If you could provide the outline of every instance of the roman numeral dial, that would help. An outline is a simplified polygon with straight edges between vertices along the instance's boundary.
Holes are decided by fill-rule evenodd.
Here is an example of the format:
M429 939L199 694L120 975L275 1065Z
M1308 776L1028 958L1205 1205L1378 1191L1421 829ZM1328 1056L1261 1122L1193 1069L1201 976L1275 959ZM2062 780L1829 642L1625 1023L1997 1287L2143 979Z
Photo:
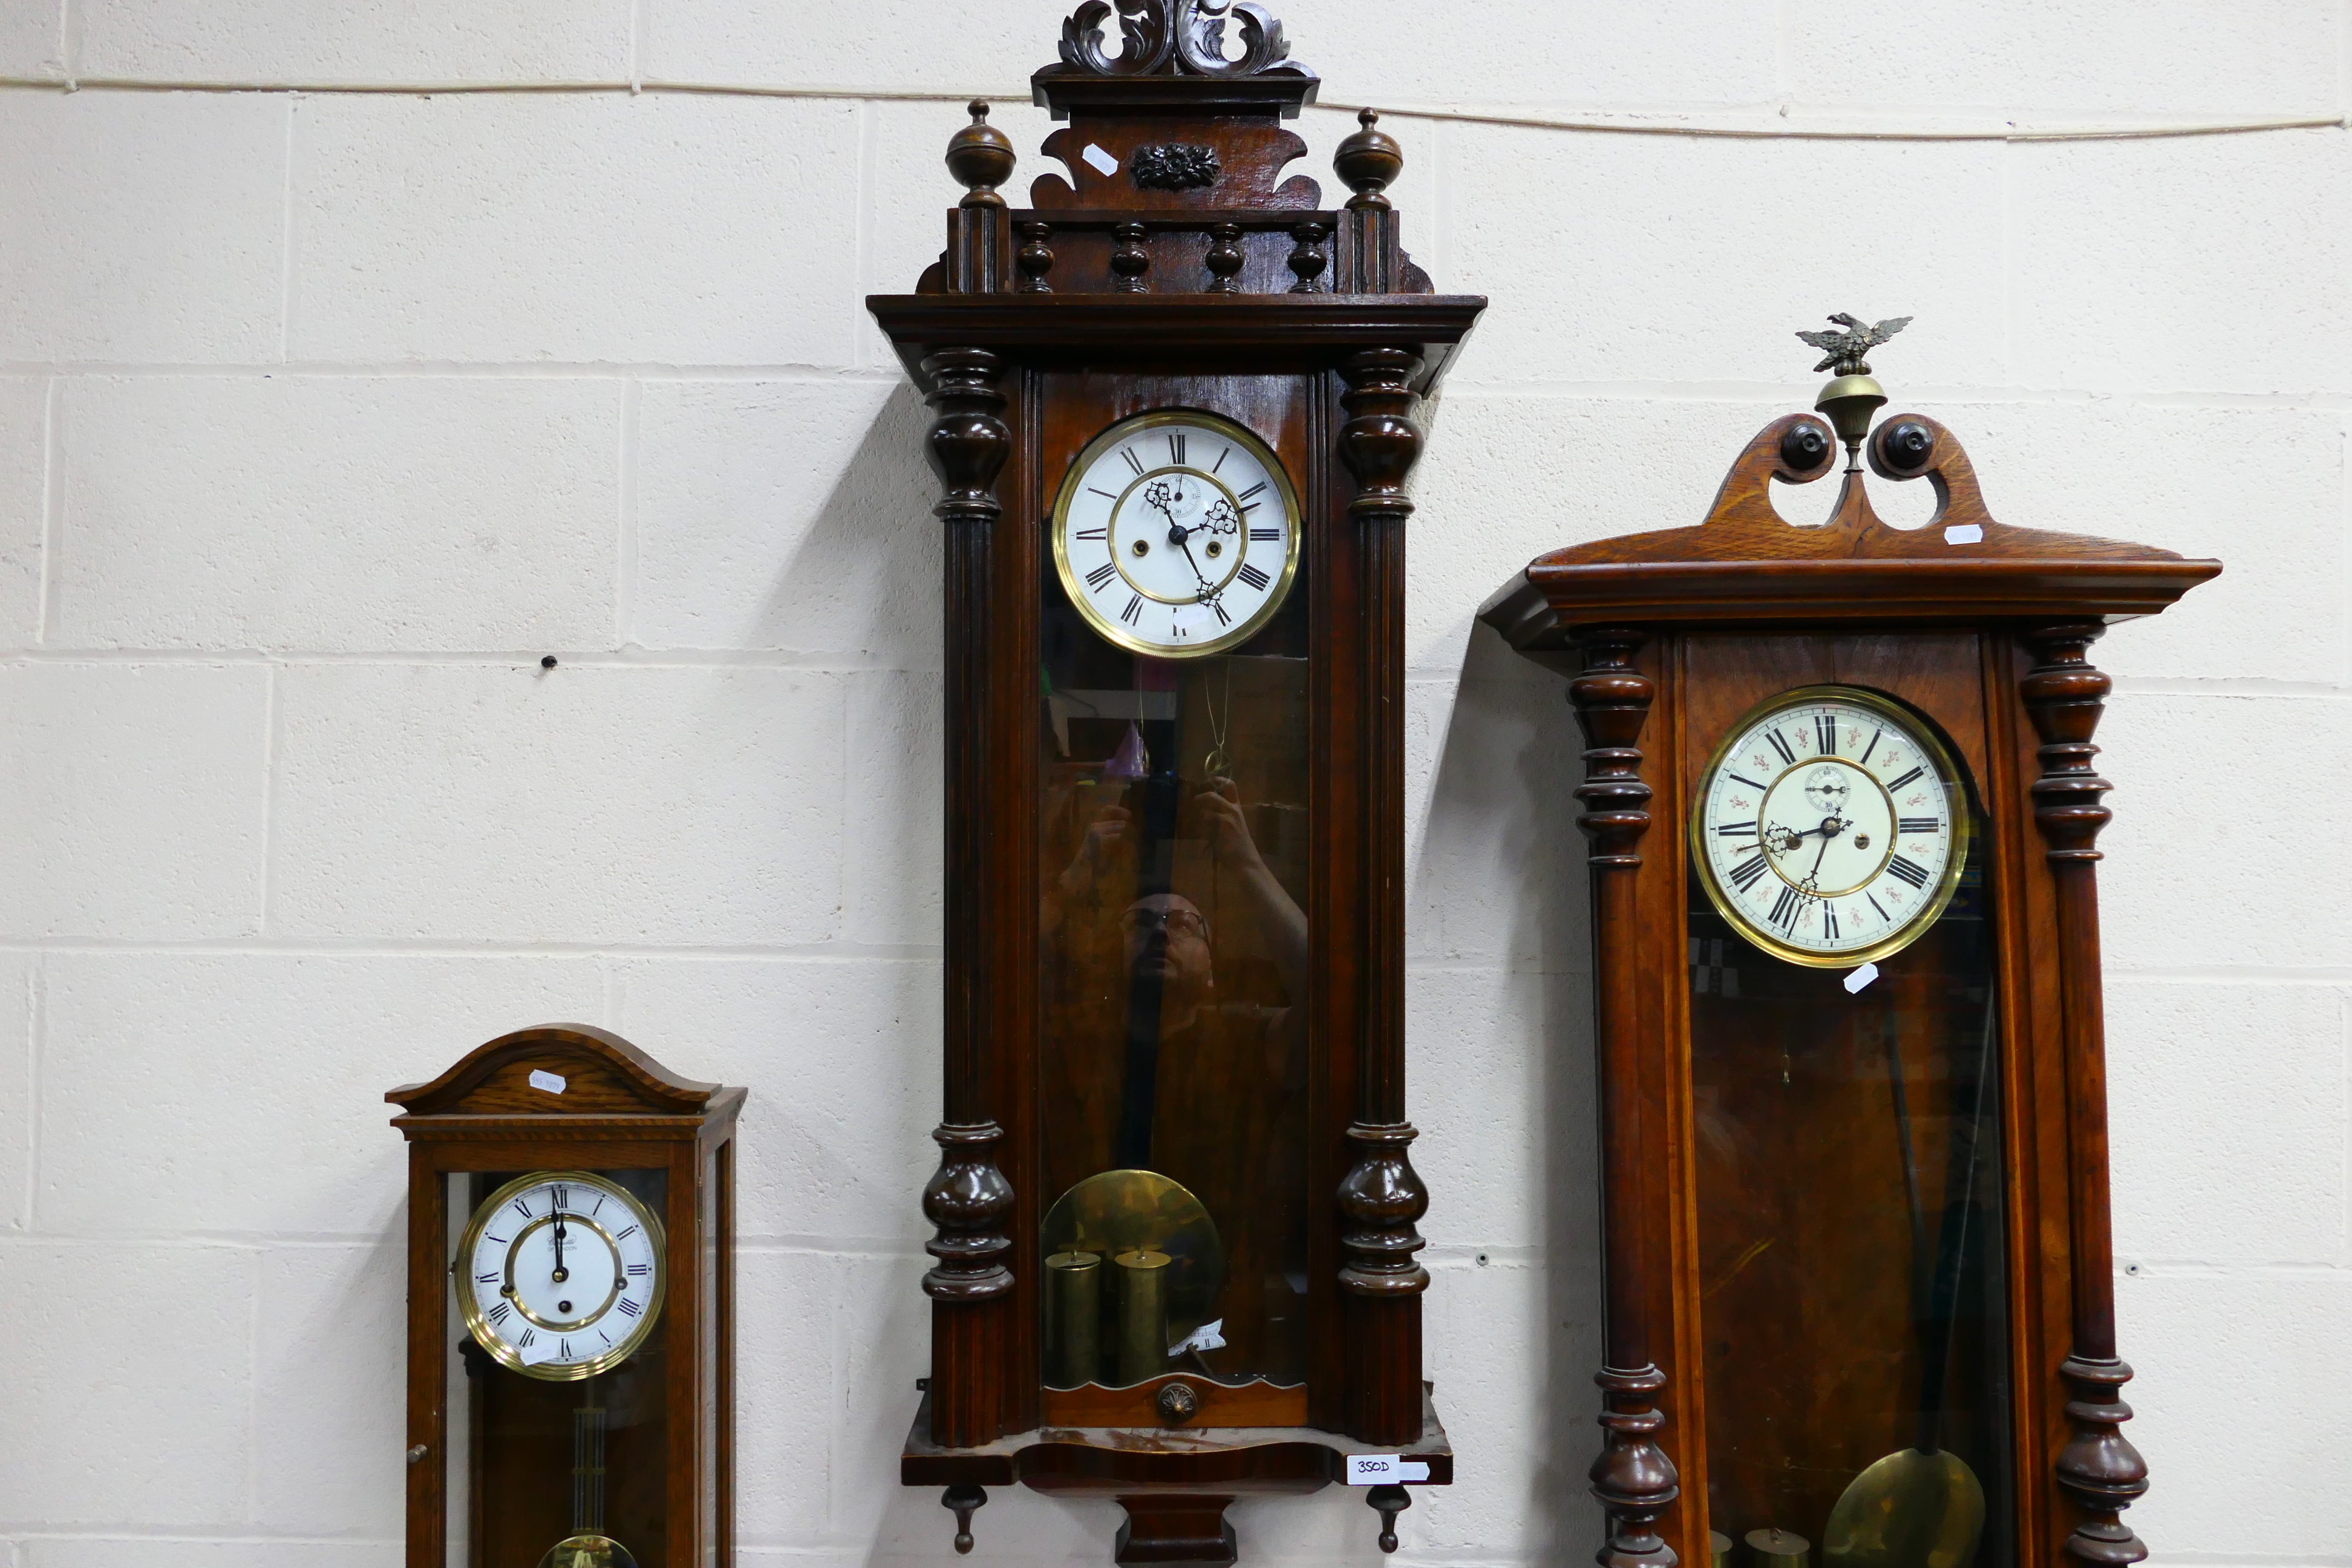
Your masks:
M529 1174L509 1183L483 1201L461 1238L451 1271L461 1319L476 1342L507 1368L548 1382L578 1380L618 1365L643 1345L659 1318L666 1288L663 1227L655 1210L615 1179L585 1172Z
M1099 637L1130 651L1163 658L1192 658L1232 650L1256 637L1283 609L1298 572L1302 536L1297 496L1282 460L1257 435L1236 423L1205 413L1171 411L1137 416L1101 433L1071 460L1050 522L1056 572L1069 604Z
M1688 831L1692 857L1709 900L1730 925L1756 945L1786 961L1815 967L1852 967L1899 952L1943 916L1962 877L1971 827L1968 789L1952 756L1926 719L1885 696L1851 687L1812 687L1789 691L1760 705L1722 734L1698 740L1715 749L1698 780Z

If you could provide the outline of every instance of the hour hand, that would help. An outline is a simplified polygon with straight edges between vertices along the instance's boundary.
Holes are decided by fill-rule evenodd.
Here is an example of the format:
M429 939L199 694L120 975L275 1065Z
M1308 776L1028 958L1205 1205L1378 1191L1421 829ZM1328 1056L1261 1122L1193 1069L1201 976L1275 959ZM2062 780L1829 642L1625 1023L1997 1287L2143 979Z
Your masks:
M1774 826L1764 830L1762 837L1764 847L1775 854L1786 854L1795 849L1801 842L1805 835L1782 826Z

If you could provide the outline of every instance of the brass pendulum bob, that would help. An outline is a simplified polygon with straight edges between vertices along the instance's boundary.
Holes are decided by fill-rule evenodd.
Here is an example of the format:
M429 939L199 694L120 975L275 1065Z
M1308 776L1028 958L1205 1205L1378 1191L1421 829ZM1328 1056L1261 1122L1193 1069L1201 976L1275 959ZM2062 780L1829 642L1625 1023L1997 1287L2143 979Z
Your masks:
M1878 1459L1851 1482L1832 1510L1823 1535L1823 1568L1971 1568L1987 1516L1982 1484L1962 1458L1941 1447L1944 1388L1948 1370L1987 1079L1990 1073L1994 998L1988 994L1973 1114L1964 1133L1965 1155L1956 1148L1933 1275L1926 1289L1919 1436L1916 1446ZM1899 1047L1889 1036L1890 1068L1896 1084L1895 1105L1907 1167L1912 1146L1907 1101L1903 1090ZM1915 1236L1924 1236L1924 1222L1913 1195ZM1916 1195L1916 1183L1906 1168L1908 1189Z
M573 1412L572 1533L549 1549L541 1560L540 1568L636 1568L635 1561L625 1545L603 1534L605 1480L605 1438L608 1412L597 1403L597 1379L593 1376L583 1381L583 1405Z

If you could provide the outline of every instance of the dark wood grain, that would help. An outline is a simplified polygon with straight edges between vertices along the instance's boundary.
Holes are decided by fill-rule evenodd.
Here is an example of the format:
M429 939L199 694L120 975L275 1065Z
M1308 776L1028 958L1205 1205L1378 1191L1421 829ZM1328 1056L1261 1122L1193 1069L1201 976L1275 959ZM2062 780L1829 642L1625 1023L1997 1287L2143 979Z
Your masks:
M407 1562L415 1568L446 1568L450 1524L446 1481L450 1340L449 1239L471 1210L453 1211L450 1176L572 1170L664 1172L667 1294L651 1343L627 1364L662 1389L659 1417L644 1435L614 1438L615 1486L639 1496L635 1515L662 1537L639 1547L646 1561L730 1562L733 1538L732 1139L745 1091L679 1078L619 1037L590 1026L557 1025L521 1030L479 1047L435 1079L388 1092L409 1147L408 1444L425 1452L408 1466ZM499 1371L497 1396L510 1416L565 1422L562 1440L511 1453L486 1441L492 1395L470 1380L469 1539L477 1563L542 1552L570 1519L568 1410L575 1386L530 1382ZM563 1077L562 1095L530 1087L533 1068ZM482 1506L494 1491L509 1504Z
M2036 626L2022 637L2036 663L2020 684L2020 694L2039 737L2042 772L2029 793L2055 889L2055 951L2069 1132L2068 1231L2072 1268L2073 1346L2060 1371L2074 1393L2064 1410L2073 1428L2054 1464L2057 1481L2085 1516L2066 1539L2065 1552L2083 1562L2117 1565L2142 1561L2148 1552L2120 1515L2148 1489L2147 1466L2119 1426L2134 1414L2119 1393L2134 1373L2116 1352L2101 970L2096 879L2097 837L2113 816L2102 799L2111 787L2094 769L2098 748L2092 740L2112 682L2087 661L2087 648L2105 630L2095 622Z
M1949 430L1922 416L1898 415L1880 424L1868 453L1880 480L1929 480L1939 513L1927 529L1895 531L1874 515L1864 481L1849 477L1830 525L1795 529L1771 509L1769 484L1813 482L1834 470L1836 445L1821 421L1801 413L1771 422L1739 454L1704 524L1581 544L1540 557L1487 602L1481 617L1517 649L1564 673L1588 739L1583 824L1592 839L1596 1007L1608 1313L1603 1425L1614 1424L1594 1479L1612 1521L1604 1563L1703 1552L1709 1497L1738 1481L1709 1468L1709 1404L1696 1371L1714 1346L1701 1305L1714 1279L1696 1214L1704 1167L1694 1115L1684 822L1702 763L1727 726L1760 699L1802 684L1855 684L1895 695L1935 720L1974 781L1989 827L1983 851L1998 980L2000 1149L2007 1357L1969 1375L2006 1375L2015 1399L2008 1474L1987 1477L1987 1488L2011 1500L2019 1563L2131 1563L2145 1552L2117 1515L2145 1487L2145 1468L2116 1428L2130 1413L2116 1394L2128 1373L2114 1346L2094 840L2105 817L2089 737L2107 685L2082 655L2109 620L2158 612L2221 566L2127 543L2008 526L1986 512L1969 459ZM1910 1368L1833 1364L1819 1367L1832 1400L1883 1403ZM1790 1157L1855 1168L1831 1182L1869 1180L1870 1151L1797 1150ZM1862 1290L1844 1310L1892 1319L1896 1295ZM1871 1089L1823 1082L1864 1117Z
M1443 1447L1422 1378L1420 1218L1429 1200L1410 1159L1403 1070L1403 483L1422 444L1412 416L1466 339L1485 300L1438 295L1402 250L1400 217L1383 198L1328 211L1316 181L1288 172L1306 143L1284 123L1315 98L1316 78L1286 59L1278 27L1254 6L1227 18L1245 54L1215 58L1195 7L1138 0L1118 15L1137 28L1134 55L1102 54L1110 11L1082 8L1033 90L1058 120L1025 210L997 205L1011 170L980 109L949 148L966 200L949 214L944 255L911 294L873 297L868 306L938 414L930 442L947 498L947 1008L942 1161L925 1199L936 1228L931 1377L902 1479L945 1488L961 1521L1011 1480L1138 1500L1121 1560L1160 1561L1223 1550L1222 1499L1323 1485L1360 1442ZM1103 1064L1067 1042L1094 1039L1041 959L1041 855L1065 851L1065 824L1042 812L1038 686L1048 596L1059 594L1045 536L1053 495L1080 448L1118 418L1171 406L1202 410L1244 424L1273 447L1300 496L1303 545L1297 648L1307 664L1299 859L1309 944L1303 1093L1275 1106L1296 1136L1260 1135L1247 1087L1233 1079L1226 1135L1303 1152L1303 1175L1238 1162L1190 1178L1229 1217L1255 1200L1223 1189L1296 1183L1307 1275L1302 1384L1194 1385L1203 1404L1179 1434L1156 1439L1158 1378L1135 1388L1041 1388L1037 1236L1045 1210L1071 1183L1105 1166L1086 1107L1110 1104ZM1221 1128L1192 1084L1153 1148L1179 1165ZM1341 170L1361 199L1394 176L1387 147L1355 148ZM1430 1484L1452 1479L1448 1451Z
M1880 427L1913 425L1932 434L1928 456L1890 477L1930 479L1941 501L1934 521L1916 530L1893 529L1877 517L1857 476L1847 477L1832 521L1819 528L1794 527L1779 519L1767 492L1775 477L1810 483L1833 469L1831 460L1801 474L1788 468L1783 440L1794 429L1828 427L1812 415L1791 415L1765 426L1736 461L1705 521L1694 527L1619 536L1541 555L1484 605L1480 616L1522 652L1565 651L1580 626L1622 622L1796 626L2084 615L2107 619L2158 613L2221 570L2220 564L2122 542L2003 525L1985 510L1968 457L1949 431L1925 416L1899 415ZM1947 527L1981 529L1981 539L1951 542Z
M1656 1245L1658 1215L1643 1201L1648 1155L1659 1132L1660 1104L1642 1090L1643 1070L1638 970L1632 952L1603 949L1595 971L1594 1038L1604 1194L1604 1365L1594 1376L1604 1395L1604 1447L1590 1469L1591 1489L1609 1517L1611 1532L1599 1560L1608 1568L1643 1564L1669 1568L1679 1560L1655 1525L1679 1491L1677 1470L1655 1438L1665 1422L1655 1403L1668 1381L1652 1357L1653 1317L1648 1298L1663 1252ZM1637 931L1635 886L1653 791L1642 776L1641 739L1656 688L1631 661L1644 638L1635 630L1601 630L1584 641L1585 669L1570 685L1569 696L1587 741L1585 780L1574 793L1585 808L1577 822L1589 839L1593 930L1629 939Z

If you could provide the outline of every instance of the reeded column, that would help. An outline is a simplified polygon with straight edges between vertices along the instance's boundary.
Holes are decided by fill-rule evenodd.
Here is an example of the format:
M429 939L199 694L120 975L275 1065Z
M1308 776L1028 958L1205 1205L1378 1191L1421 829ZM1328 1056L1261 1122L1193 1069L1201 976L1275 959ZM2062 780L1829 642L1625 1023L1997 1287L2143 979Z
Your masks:
M1405 349L1359 352L1344 363L1342 406L1350 416L1339 432L1339 455L1358 486L1348 512L1359 533L1361 592L1357 657L1363 706L1360 717L1362 753L1375 762L1365 785L1364 833L1366 973L1355 1121L1346 1132L1352 1163L1338 1191L1345 1262L1339 1275L1349 1313L1349 1432L1362 1442L1410 1444L1423 1436L1422 1302L1430 1278L1415 1256L1424 1244L1416 1228L1429 1200L1408 1153L1416 1132L1404 1116L1404 722L1403 628L1406 523L1413 509L1402 485L1422 450L1423 432L1411 417L1417 400L1410 386L1423 362Z
M2118 1393L2133 1372L2117 1355L2116 1342L2101 968L2096 879L2096 837L2112 817L2102 798L2112 786L2093 770L2099 748L2091 742L2113 682L2086 660L2087 647L2105 629L2095 622L2036 627L2022 639L2038 662L2021 683L2021 694L2042 743L2037 753L2042 771L2030 791L2054 884L2063 1055L2069 1107L2069 1222L2072 1265L2072 1349L2059 1369L2074 1394L2064 1408L2074 1430L2053 1463L2060 1488L2088 1514L2064 1542L2067 1554L2092 1564L2126 1564L2144 1560L2148 1552L2120 1515L2148 1489L2147 1466L2119 1427L2134 1415Z
M1603 1393L1604 1448L1591 1468L1591 1489L1609 1518L1609 1537L1595 1560L1605 1568L1673 1568L1679 1559L1656 1530L1656 1521L1679 1495L1678 1472L1655 1438L1665 1421L1655 1404L1667 1381L1652 1358L1643 1292L1654 1278L1647 1224L1633 1205L1643 1188L1643 1162L1660 1158L1664 1136L1638 1091L1641 1073L1636 955L1625 946L1636 926L1635 883L1653 790L1639 775L1643 756L1637 745L1656 690L1631 661L1646 638L1639 630L1589 631L1580 639L1587 666L1570 687L1569 697L1587 741L1585 782L1574 793L1585 808L1578 825L1592 842L1588 860L1599 961L1595 974L1595 1056L1602 1168L1605 1293L1604 1366L1594 1379Z
M992 726L968 721L946 727L944 1123L933 1134L941 1150L941 1164L922 1194L923 1210L938 1232L926 1247L937 1261L923 1281L933 1304L932 1439L949 1447L981 1445L1000 1436L1003 1368L982 1346L982 1315L1009 1310L1013 1285L1006 1226L1014 1195L997 1162L1003 1133L989 1103L987 953L982 949L986 800L992 783ZM1010 453L1011 435L1003 419L1004 360L990 351L968 348L940 351L922 361L934 387L926 400L936 415L926 439L929 458L945 489L934 511L946 525L946 679L949 712L984 713L990 690L991 559L1001 507L991 490Z

